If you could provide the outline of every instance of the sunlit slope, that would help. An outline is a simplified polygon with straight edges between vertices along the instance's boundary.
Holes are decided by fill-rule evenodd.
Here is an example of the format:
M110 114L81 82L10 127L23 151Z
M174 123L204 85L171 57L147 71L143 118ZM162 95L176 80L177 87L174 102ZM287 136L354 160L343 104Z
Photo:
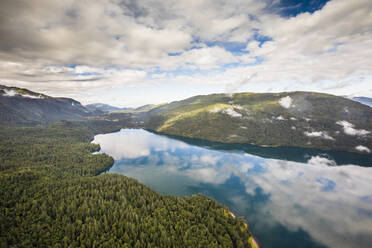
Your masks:
M309 92L274 93L276 94L241 93L230 96L225 94L216 94L204 96L198 96L161 106L150 111L147 121L147 127L161 133L228 143L247 143L264 146L292 146L311 147L325 149L333 149L367 153L372 149L372 108L344 98L331 95Z

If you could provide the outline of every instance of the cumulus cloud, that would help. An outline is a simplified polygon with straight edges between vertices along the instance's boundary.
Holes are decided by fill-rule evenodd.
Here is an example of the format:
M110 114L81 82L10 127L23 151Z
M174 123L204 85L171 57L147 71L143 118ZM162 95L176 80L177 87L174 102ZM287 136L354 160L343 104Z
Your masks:
M360 220L358 217L361 211L369 212L371 208L370 203L361 201L362 196L368 195L368 178L371 173L371 169L355 166L328 166L336 164L328 159L316 157L310 159L306 166L296 163L285 163L281 161L272 160L267 162L268 173L257 177L257 183L264 188L264 192L271 195L271 203L265 206L262 211L268 211L274 215L274 218L287 227L294 231L301 229L306 230L315 239L331 247L348 247L353 246L353 243L365 243L357 237L362 233L368 233L372 231L368 224L369 220L363 221L353 221L354 217ZM340 241L346 231L350 234L351 239ZM288 184L283 184L282 181L288 181ZM306 210L305 216L302 210Z
M141 1L116 0L105 2L94 0L89 2L68 0L60 2L43 0L23 1L2 0L0 5L0 80L4 84L30 88L51 95L62 94L81 96L81 91L90 91L114 88L141 87L146 86L156 87L160 84L192 84L196 85L215 84L230 93L241 90L258 91L310 90L341 94L348 92L357 94L371 94L372 64L369 59L372 55L371 41L372 37L372 5L370 0L331 0L321 9L313 13L302 13L291 18L281 17L275 11L269 12L267 6L273 1L241 0L231 2L206 0L194 1ZM237 44L243 49L230 49ZM258 37L268 38L263 40Z

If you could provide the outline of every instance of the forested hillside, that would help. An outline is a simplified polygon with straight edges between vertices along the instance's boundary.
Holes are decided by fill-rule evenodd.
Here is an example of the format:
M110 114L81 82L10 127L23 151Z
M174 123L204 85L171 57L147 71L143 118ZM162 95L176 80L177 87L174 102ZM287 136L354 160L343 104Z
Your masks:
M288 146L338 150L363 153L370 153L372 149L372 108L351 100L331 95L312 92L284 92L282 93L239 93L231 95L223 94L216 94L192 97L184 100L170 103L153 109L148 112L146 124L147 128L161 133L191 138L195 138L226 143L247 143L262 146Z
M114 131L120 127L111 122L98 121L92 122L72 122L62 121L45 128L33 127L26 128L0 127L0 247L7 247L212 247L250 247L249 239L251 236L242 220L231 217L227 208L220 205L215 201L200 195L181 198L160 195L135 180L120 175L106 174L98 175L110 168L113 162L112 158L103 154L92 155L100 146L89 143L95 133Z

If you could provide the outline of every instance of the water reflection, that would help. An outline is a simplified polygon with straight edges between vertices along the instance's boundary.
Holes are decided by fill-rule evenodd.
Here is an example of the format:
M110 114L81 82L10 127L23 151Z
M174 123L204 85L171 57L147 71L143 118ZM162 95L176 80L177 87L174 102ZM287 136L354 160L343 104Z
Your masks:
M99 143L103 151L116 159L114 166L110 169L110 173L121 173L136 179L163 194L188 195L200 192L214 198L248 220L251 229L262 241L265 247L368 247L372 242L372 169L353 165L337 166L344 163L327 158L316 153L303 158L304 162L297 162L265 158L236 150L214 150L158 135L142 130L126 129L116 133L95 136L94 142Z

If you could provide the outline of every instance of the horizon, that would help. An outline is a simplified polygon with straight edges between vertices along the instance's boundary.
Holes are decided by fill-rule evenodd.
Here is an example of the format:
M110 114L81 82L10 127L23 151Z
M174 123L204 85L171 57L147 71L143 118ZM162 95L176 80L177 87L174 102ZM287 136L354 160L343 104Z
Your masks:
M52 2L45 0L15 2L10 0L0 2L0 84L27 89L55 97L67 97L75 99L83 104L102 103L118 107L137 107L149 104L157 104L185 99L192 96L219 93L229 94L242 92L269 93L300 91L312 91L342 96L372 97L372 20L372 2L367 0L348 1L344 0L324 0L302 1L297 0L275 1L212 1L208 0L190 1L132 1L116 0L108 3L75 1Z
M259 92L239 91L241 92L228 93L224 92L220 93L214 93L204 94L194 95L190 97L186 98L179 99L172 101L165 101L157 103L151 103L151 102L140 105L134 106L119 106L106 103L102 102L95 102L84 104L79 101L83 106L85 106L95 104L102 104L118 108L129 108L134 109L142 107L148 105L154 105L169 104L173 102L185 100L192 97L199 96L203 96L219 94L224 94L230 97L233 97L233 95L241 93L244 93L263 94L268 92ZM310 91L302 91L299 90L295 91L285 91L271 92L267 94L277 94L288 93L309 92L325 94L329 94L329 93L325 93ZM342 97L352 100L354 99L352 98L363 98L363 96L340 95L339 95L337 96ZM53 96L45 94L43 95L46 95L51 97L60 98L65 98L67 97L61 96ZM4 85L2 86L10 87L17 87L15 86ZM36 92L32 91L35 93L39 93L43 94L40 92ZM24 89L29 90L26 88L21 88L19 89ZM71 99L76 100L76 99L71 98Z

